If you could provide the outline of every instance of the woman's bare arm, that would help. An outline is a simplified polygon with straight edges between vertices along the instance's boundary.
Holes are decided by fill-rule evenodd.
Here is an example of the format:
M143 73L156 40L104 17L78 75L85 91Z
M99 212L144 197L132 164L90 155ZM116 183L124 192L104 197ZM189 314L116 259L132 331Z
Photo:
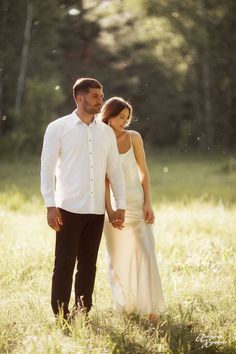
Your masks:
M144 196L144 217L146 222L151 224L155 221L155 216L152 207L151 194L150 179L149 174L143 142L141 135L137 132L133 131L131 131L131 135L132 143L139 172L140 180L141 183L143 188Z

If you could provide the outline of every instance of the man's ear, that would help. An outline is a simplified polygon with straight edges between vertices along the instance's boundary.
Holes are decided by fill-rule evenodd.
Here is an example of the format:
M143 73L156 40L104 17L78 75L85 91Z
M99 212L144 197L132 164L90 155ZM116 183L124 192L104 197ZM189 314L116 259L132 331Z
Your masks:
M76 99L77 104L80 103L81 103L82 99L82 95L78 95L77 94Z

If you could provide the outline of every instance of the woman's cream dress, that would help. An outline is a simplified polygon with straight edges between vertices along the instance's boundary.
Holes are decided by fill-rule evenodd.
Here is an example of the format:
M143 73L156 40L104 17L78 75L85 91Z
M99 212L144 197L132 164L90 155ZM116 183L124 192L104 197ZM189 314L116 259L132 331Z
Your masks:
M152 225L145 223L143 213L144 195L142 186L140 182L137 164L132 145L128 152L120 155L122 165L126 184L126 202L125 227L123 230L115 229L106 219L104 229L109 257L109 278L112 289L113 297L117 309L123 309L129 312L136 312L142 314L155 314L164 311L166 308L163 296L162 288L156 260L155 251L154 229Z

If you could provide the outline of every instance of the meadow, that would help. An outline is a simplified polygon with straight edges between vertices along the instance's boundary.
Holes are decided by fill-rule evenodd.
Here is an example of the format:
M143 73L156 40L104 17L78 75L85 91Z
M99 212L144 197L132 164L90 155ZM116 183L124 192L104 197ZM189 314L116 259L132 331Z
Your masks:
M192 353L236 353L236 303L235 299L236 277L236 157L232 155L192 154L156 151L148 161L151 175L153 202L156 214L156 247L158 263L168 309L160 315L158 323L151 323L147 318L133 314L118 313L114 310L107 274L107 256L104 238L100 247L94 296L94 304L87 324L83 318L78 318L74 324L61 328L55 325L50 305L51 278L54 253L54 232L46 225L46 215L39 189L39 158L32 157L1 159L0 164L0 333L0 353L15 353L19 354L34 353L120 354Z

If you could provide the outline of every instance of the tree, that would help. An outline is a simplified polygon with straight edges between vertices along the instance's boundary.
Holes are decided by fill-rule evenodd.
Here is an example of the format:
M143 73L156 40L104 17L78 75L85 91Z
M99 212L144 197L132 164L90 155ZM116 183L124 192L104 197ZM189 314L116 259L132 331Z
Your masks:
M186 41L185 49L190 55L188 70L186 77L186 83L183 89L186 99L187 106L190 107L189 113L192 113L192 117L189 117L192 127L189 138L190 143L199 138L201 147L205 149L219 146L219 142L226 147L232 147L232 137L235 136L235 127L232 123L233 102L235 95L235 76L229 74L229 62L231 72L235 71L235 64L232 60L235 56L235 51L234 24L235 20L233 14L235 10L235 2L231 0L216 2L212 0L198 1L194 2L189 0L166 2L162 0L158 1L158 7L156 0L151 0L145 3L146 11L149 16L162 16L168 19L175 33L180 33ZM234 129L229 132L229 127Z
M2 5L1 21L2 27L2 31L0 39L3 50L1 54L1 69L0 86L2 90L2 96L0 91L1 112L7 117L4 131L4 125L2 131L10 136L6 137L5 142L11 139L21 141L26 140L26 135L31 133L28 128L33 120L37 119L37 124L35 121L35 129L37 129L39 124L44 124L44 117L46 113L50 121L51 111L44 111L48 108L53 108L55 114L56 106L49 103L56 102L59 106L63 101L60 99L54 99L55 91L50 88L52 81L55 86L60 88L60 73L57 66L56 56L58 45L58 26L60 15L60 8L57 0L49 0L45 3L38 0L32 1L21 0L19 1L9 1L5 0ZM49 104L42 105L37 104L43 99L48 100ZM37 110L37 115L31 116L28 112L33 112L33 108ZM32 87L33 82L38 87ZM39 140L42 139L42 131ZM23 135L24 139L18 138ZM47 96L43 93L47 91ZM64 97L62 92L60 97ZM7 43L11 43L10 47Z

